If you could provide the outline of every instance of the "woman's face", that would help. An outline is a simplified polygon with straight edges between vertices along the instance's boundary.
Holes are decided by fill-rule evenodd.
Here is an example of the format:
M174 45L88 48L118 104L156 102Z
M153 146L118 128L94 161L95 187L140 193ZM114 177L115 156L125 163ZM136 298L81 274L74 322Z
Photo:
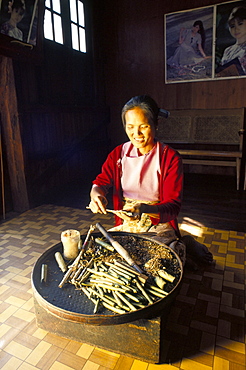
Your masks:
M231 35L235 38L237 39L238 43L241 43L246 41L246 20L244 19L234 18L236 19L231 20L229 26Z
M11 20L13 23L18 24L23 18L25 13L23 9L19 8L14 8L11 14Z
M154 137L155 139L155 130L154 125L149 122L148 118L145 113L141 108L137 107L126 112L125 116L125 120L126 124L125 127L126 133L128 137L134 146L138 149L141 154L145 154L149 152L153 148L155 144Z
M193 32L196 33L200 30L200 26L198 25L194 26L193 27Z

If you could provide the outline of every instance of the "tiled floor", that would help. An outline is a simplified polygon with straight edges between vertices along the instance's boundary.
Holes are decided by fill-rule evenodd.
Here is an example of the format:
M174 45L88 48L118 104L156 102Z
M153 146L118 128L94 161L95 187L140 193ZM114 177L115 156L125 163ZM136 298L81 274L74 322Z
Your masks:
M158 364L151 364L132 358L60 337L38 328L36 324L31 285L31 271L36 260L44 251L60 241L60 232L68 228L77 228L83 235L87 232L90 224L99 221L107 228L113 225L113 217L93 215L88 211L50 205L44 205L24 213L0 225L0 368L12 370L16 369L27 370L38 369L67 370L71 369L80 370L153 370L158 369L211 370L246 370L245 355L245 302L246 234L238 232L218 230L202 227L198 240L206 244L214 255L215 265L192 272L185 270L180 291L172 305L163 336L162 353L166 363Z

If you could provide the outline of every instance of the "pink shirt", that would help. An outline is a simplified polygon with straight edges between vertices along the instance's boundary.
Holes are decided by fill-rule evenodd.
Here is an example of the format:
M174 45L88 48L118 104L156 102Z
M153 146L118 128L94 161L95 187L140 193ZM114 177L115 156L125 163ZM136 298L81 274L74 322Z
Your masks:
M130 143L132 142L128 142L123 145L122 150L122 172L121 183L123 191L123 196L127 198L145 201L159 201L159 183L158 179L160 174L160 165L159 161L160 155L159 151L160 149L159 144L155 145L151 151L144 155L138 155L138 150Z

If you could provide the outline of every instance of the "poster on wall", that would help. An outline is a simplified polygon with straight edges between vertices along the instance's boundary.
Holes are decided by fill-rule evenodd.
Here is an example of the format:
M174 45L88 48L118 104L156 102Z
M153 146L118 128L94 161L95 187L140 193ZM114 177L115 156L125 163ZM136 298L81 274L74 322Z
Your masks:
M202 8L165 15L166 55L165 63L166 67L166 82L182 82L212 79L213 43L213 34L214 12L214 6L210 7Z
M18 59L32 61L36 63L41 61L42 53L43 22L44 6L44 2L39 0L0 0L0 54Z
M225 78L246 77L246 1L234 1L234 2L219 4L216 8L216 36L214 69L215 67L215 78Z
M166 14L164 19L165 27L165 83L172 83L202 81L230 78L240 78L246 76L246 0L242 1L233 1L207 7Z
M36 45L37 28L38 10L38 0L2 0L0 10L0 33L9 36L18 41L33 45Z

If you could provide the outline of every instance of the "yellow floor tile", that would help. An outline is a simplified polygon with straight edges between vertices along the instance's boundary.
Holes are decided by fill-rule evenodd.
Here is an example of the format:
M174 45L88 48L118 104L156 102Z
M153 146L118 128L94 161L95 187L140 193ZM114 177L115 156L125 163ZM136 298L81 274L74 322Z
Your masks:
M77 352L76 354L79 356L84 357L82 358L88 359L93 351L95 347L92 346L87 344L82 344L80 348Z
M8 331L12 329L12 327L8 325L4 324L3 324L1 325L0 326L0 338L4 336Z
M1 370L15 370L20 369L20 367L22 363L23 362L19 359L15 357L12 357L6 364L1 367Z
M227 252L227 246L225 245L220 245L218 249L218 253L222 254L226 254Z
M18 258L21 259L26 257L27 255L24 253L17 251L13 253L13 256Z
M169 364L149 364L147 370L177 370L177 367Z
M6 268L6 272L7 271L11 272L15 274L19 274L22 270L19 268L14 267L10 266Z
M35 366L45 354L49 349L52 346L48 343L43 341L42 340L27 358L26 357L26 362L31 364Z
M235 263L235 255L227 254L226 259L226 264L229 263Z
M26 277L19 275L15 275L12 279L13 281L17 281L19 283L24 285L30 282L30 279L27 277Z
M17 317L25 321L30 322L34 319L35 319L35 314L28 311L22 309L18 309L13 315L16 317Z
M34 306L34 302L33 298L31 298L23 304L22 309L28 311L30 311Z
M1 295L1 294L5 293L9 288L8 286L3 285L1 286L0 287L0 297Z
M94 363L88 360L82 369L83 370L98 370L100 365Z
M229 361L216 356L214 357L214 361L213 365L214 369L219 370L230 370L230 365Z
M181 363L181 369L184 370L212 370L212 367L210 366L205 365L190 359L183 359Z
M147 370L148 364L148 363L138 360L134 360L132 365L131 370Z
M21 276L26 276L32 272L33 266L30 266L22 270L19 274Z
M33 336L37 338L42 340L47 334L48 332L40 328L38 328L33 334Z
M5 301L7 303L11 305L12 304L13 306L20 307L24 305L26 301L22 299L18 298L14 296L12 296L8 297Z
M17 307L10 305L12 306L10 306L0 314L0 323L3 323L17 311L18 309Z
M25 362L23 362L18 369L19 370L37 370L37 367L35 367Z
M120 355L116 353L103 349L99 348L97 348L97 351L99 351L110 356L117 357L117 358L121 356Z
M11 273L9 273L7 274L1 278L0 279L0 284L5 284L15 276L15 274Z
M14 341L11 341L4 349L4 351L22 360L25 360L32 351L28 348Z
M225 340L225 339L221 337L217 337L216 344L220 346L228 349L232 351L238 352L242 354L245 354L245 343L243 343L235 341L229 339Z
M26 262L24 264L29 266L33 266L35 263L37 259L38 258L34 257L32 258L31 258Z
M52 366L51 366L49 370L74 370L74 369L61 363L57 361L56 360ZM96 368L95 370L97 370Z

